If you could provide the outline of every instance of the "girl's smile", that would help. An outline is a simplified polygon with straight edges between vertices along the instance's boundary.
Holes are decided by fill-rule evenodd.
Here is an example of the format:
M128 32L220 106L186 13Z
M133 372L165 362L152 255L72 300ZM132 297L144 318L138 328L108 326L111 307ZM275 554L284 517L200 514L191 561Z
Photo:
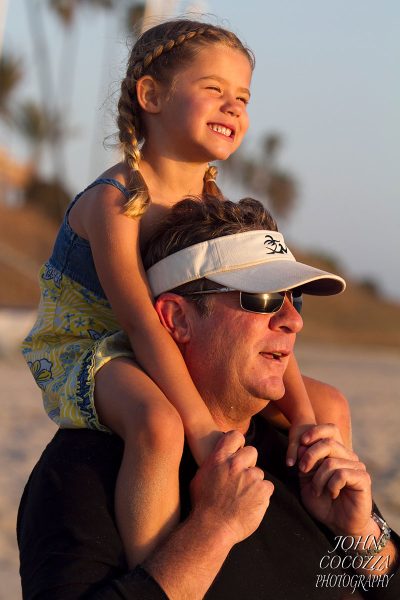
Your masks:
M233 127L229 128L221 124L208 123L210 124L208 124L211 130L226 137L227 137L233 141L235 136L235 130Z

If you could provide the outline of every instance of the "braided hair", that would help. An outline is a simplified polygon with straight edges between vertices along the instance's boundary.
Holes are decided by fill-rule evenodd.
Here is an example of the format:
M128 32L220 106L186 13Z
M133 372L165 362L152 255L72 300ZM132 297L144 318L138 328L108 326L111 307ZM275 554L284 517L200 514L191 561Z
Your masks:
M150 75L162 84L170 83L176 72L190 63L200 48L212 44L221 44L240 51L248 58L251 68L254 69L254 55L231 31L213 25L185 19L166 22L151 28L142 34L134 45L129 58L126 75L121 84L121 93L118 105L118 119L119 138L123 154L123 158L131 174L127 187L130 196L125 206L125 214L132 217L141 217L147 209L151 201L148 188L140 171L141 150L140 145L145 138L144 126L141 117L141 109L137 98L136 83L143 75ZM209 165L204 176L203 193L222 199L222 194L216 183L217 167Z

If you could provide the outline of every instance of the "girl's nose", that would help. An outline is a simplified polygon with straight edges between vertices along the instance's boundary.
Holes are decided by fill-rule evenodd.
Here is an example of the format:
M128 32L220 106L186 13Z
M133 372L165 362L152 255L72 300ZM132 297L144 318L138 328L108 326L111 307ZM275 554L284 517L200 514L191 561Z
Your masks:
M235 98L230 98L226 99L222 107L222 111L234 117L237 117L241 115L243 111L244 107L244 106L243 102Z

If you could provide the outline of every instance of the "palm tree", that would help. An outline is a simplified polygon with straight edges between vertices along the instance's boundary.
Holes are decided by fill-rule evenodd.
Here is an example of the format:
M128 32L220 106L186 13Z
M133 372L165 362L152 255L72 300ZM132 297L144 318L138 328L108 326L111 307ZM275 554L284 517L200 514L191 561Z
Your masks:
M0 58L0 116L6 123L10 122L12 110L10 104L13 93L22 79L23 75L22 60L10 54L3 54Z
M58 115L51 115L47 112L44 112L41 106L37 103L31 100L26 100L18 105L13 117L13 121L15 126L18 131L29 144L31 151L31 163L36 174L38 173L42 154L44 147L47 143L56 144L65 137L65 133Z
M86 5L95 8L101 8L108 9L112 8L115 3L115 0L49 0L49 6L54 11L64 24L70 26L76 17L76 13L82 6Z
M41 2L30 0L25 0L25 5L27 13L33 46L34 57L37 70L41 100L40 112L43 119L42 123L46 126L51 122L58 111L57 108L55 88L51 70L51 66L50 55L47 43L43 18L43 6ZM63 180L65 171L66 164L64 148L64 140L54 135L51 131L44 136L50 147L50 153L53 166L53 177ZM41 155L39 151L35 156ZM24 128L21 124L22 131Z
M8 0L2 0L2 2L0 2L0 56L2 53L4 36L4 32L6 20L8 5Z
M100 111L95 111L93 115L91 149L89 153L88 178L91 179L99 171L99 164L103 160L102 153L102 148L98 139L103 117ZM125 0L125 2L119 2L118 9L124 11L123 20L125 28L130 35L134 32L139 32L141 28L138 25L144 17L146 3L144 2ZM102 51L100 75L98 86L98 103L101 104L104 99L103 95L108 82L108 71L107 64L109 64L110 56L112 49L112 39L110 35L104 35L104 43ZM109 145L114 147L114 143Z
M28 203L35 204L45 212L60 221L66 207L66 201L70 196L58 172L47 180L40 176L40 165L45 145L49 146L51 150L67 138L68 132L59 115L55 113L44 112L40 105L31 100L27 100L18 105L13 117L13 122L16 128L30 146L30 163L32 170L32 176L25 190L25 198ZM52 206L49 205L51 197Z
M77 27L77 20L81 11L85 9L91 10L110 10L121 6L121 0L48 0L48 5L63 26L64 32L63 46L58 71L60 79L57 89L61 92L57 102L58 110L68 117L70 116L73 96L76 82L76 72L79 42L77 35L79 31ZM112 37L104 34L104 42L102 51L102 61L105 67L100 70L99 90L105 87L104 77L107 73L106 65L110 52L110 44ZM90 171L94 171L94 165L97 154L97 136L93 133L93 148L88 157L91 164ZM94 130L98 130L98 113L94 112ZM109 30L109 21L106 28ZM93 174L89 172L89 178Z
M96 9L102 9L109 10L113 8L116 0L48 0L50 9L54 12L63 26L64 32L63 47L61 53L61 57L58 72L61 79L57 87L60 93L60 95L57 101L59 109L63 109L64 115L69 113L74 90L77 59L77 52L79 45L77 35L79 30L76 26L76 22L78 14L81 9L86 7Z
M69 123L76 72L78 41L76 24L80 11L85 8L97 10L126 9L130 12L130 18L136 21L143 15L145 4L126 0L52 0L48 0L45 4L40 0L25 0L26 8L34 51L41 95L42 113L49 115L46 124L50 123L54 117L50 115L63 114L65 124ZM60 64L57 71L62 80L58 82L54 81L43 18L43 6L47 6L57 17L64 27L64 38ZM65 150L66 140L58 134L57 139L50 133L46 138L45 142L51 146L51 153L54 175L65 180L66 169ZM109 48L104 47L103 54L103 61L108 60ZM109 42L110 36L104 36L105 44ZM104 77L105 67L101 71L100 78ZM103 78L100 84L104 84ZM62 127L61 132L66 130Z
M50 56L43 19L43 1L25 0L25 3L33 46L41 96L41 120L37 114L33 115L32 111L25 112L25 118L19 115L20 129L29 132L28 121L32 127L31 132L35 131L38 136L36 140L35 161L41 154L41 146L46 143L50 146L53 169L53 178L62 182L66 177L67 166L65 157L66 131L66 126L55 127L55 120L57 115L63 114L65 125L69 123L69 114L76 68L76 51L78 44L72 33L76 31L75 24L77 12L84 5L107 9L113 6L115 0L48 0L47 5L59 18L65 27L64 46L62 55L62 63L57 71L62 77L62 85L57 85L53 78ZM44 126L51 128L45 135L40 129Z
M221 167L232 177L258 196L260 200L269 206L277 218L287 219L294 208L297 195L297 184L293 175L278 166L278 156L281 150L283 141L279 134L268 134L262 139L261 148L256 157L245 155L240 151L231 156Z
M138 24L144 18L146 11L146 2L135 2L128 6L126 13L126 20L125 20L128 32L130 33L136 29Z

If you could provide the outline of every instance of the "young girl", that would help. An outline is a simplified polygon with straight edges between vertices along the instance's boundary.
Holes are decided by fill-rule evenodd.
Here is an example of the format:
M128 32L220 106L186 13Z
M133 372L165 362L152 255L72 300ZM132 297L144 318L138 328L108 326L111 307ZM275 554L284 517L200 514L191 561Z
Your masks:
M185 434L196 459L200 464L213 447L220 434L192 381L177 347L158 320L141 261L141 248L168 209L184 196L208 193L223 198L215 182L216 170L207 163L214 160L224 160L239 147L248 127L247 105L254 60L252 54L232 32L210 25L185 19L161 24L145 32L136 43L130 55L126 76L122 83L118 111L119 138L125 159L106 172L75 199L66 213L50 260L41 268L40 279L42 293L38 320L23 345L23 353L43 394L46 412L61 427L84 427L116 432L124 441L124 455L116 485L115 512L129 565L133 566L142 560L179 519L179 492L178 471ZM287 395L279 406L292 426L288 459L295 460L299 434L307 423L314 423L314 414L294 360L286 376ZM315 382L319 421L337 421L341 402L324 406L328 389ZM120 344L124 334L130 343Z

